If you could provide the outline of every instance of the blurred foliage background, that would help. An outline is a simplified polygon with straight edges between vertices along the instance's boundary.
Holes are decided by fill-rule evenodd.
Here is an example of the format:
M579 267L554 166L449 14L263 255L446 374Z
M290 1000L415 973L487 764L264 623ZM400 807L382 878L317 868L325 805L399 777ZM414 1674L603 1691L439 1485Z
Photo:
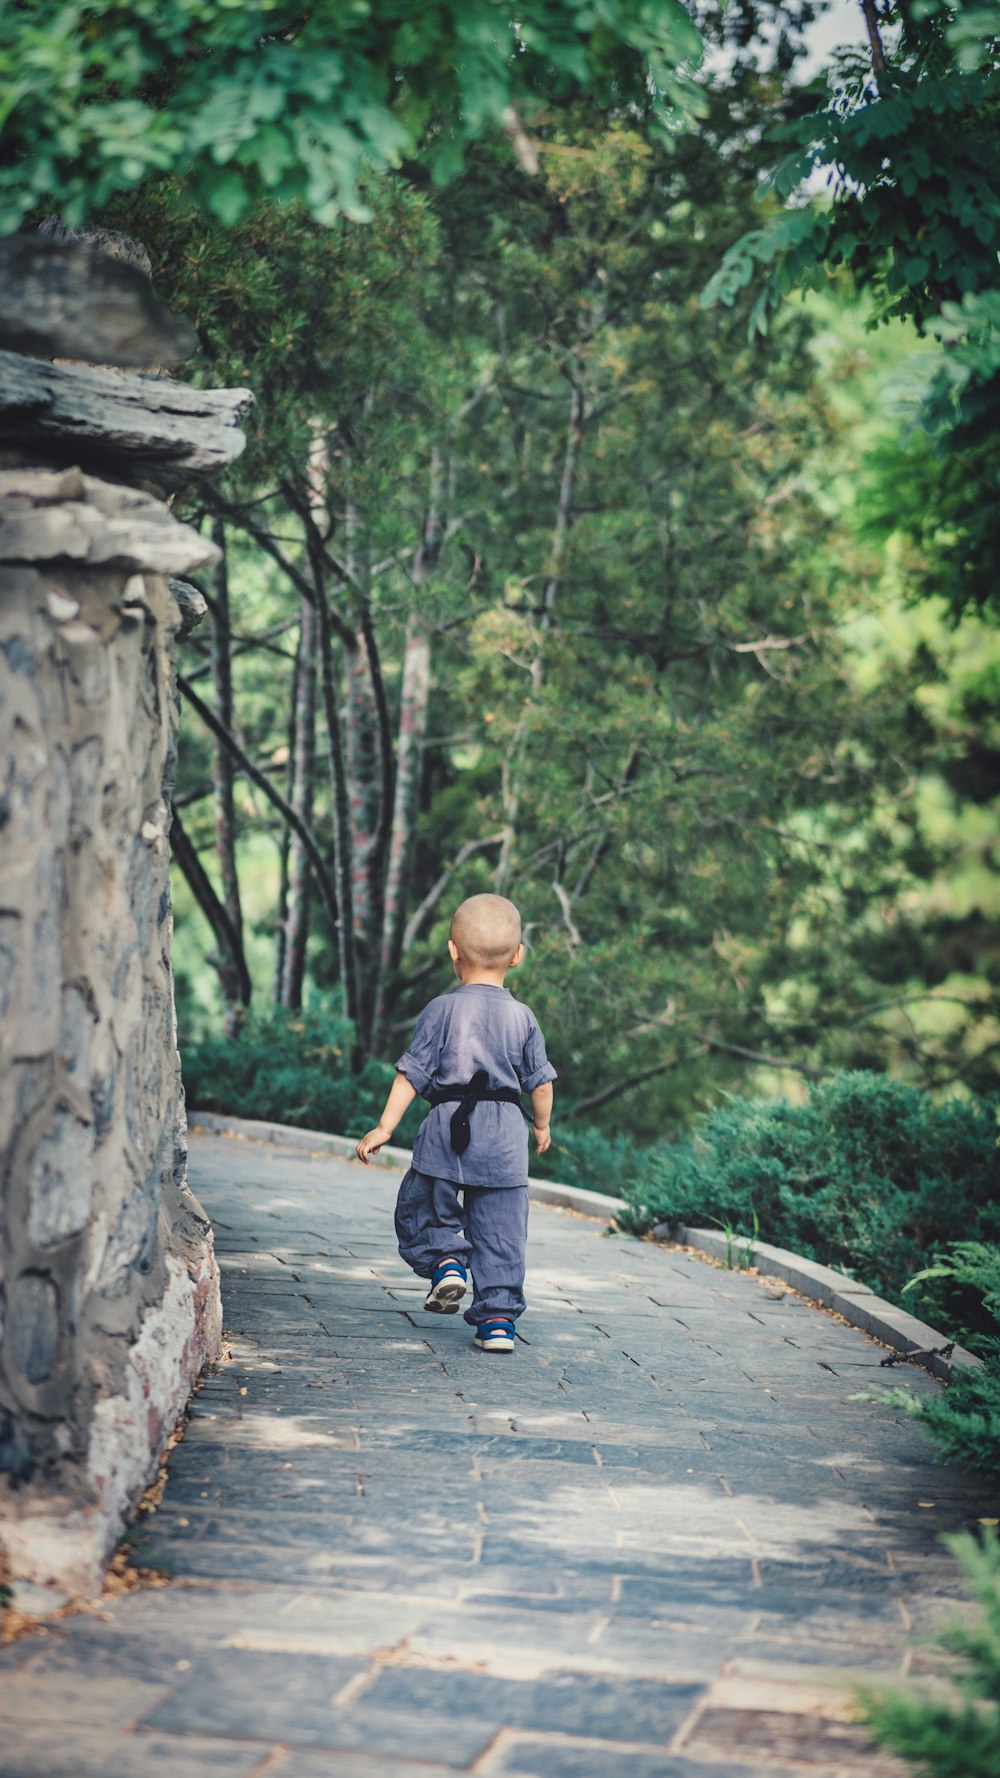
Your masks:
M451 980L444 942L453 905L476 889L499 888L522 906L529 954L515 986L536 1007L560 1070L561 1164L626 1189L634 1148L678 1137L731 1094L805 1100L841 1071L882 1076L943 1101L991 1094L997 1082L998 475L998 9L932 0L864 0L841 13L840 45L817 72L815 3L534 0L513 21L495 0L442 0L404 15L387 0L310 9L118 0L110 8L36 0L0 20L6 106L0 191L9 225L56 204L71 223L90 215L145 242L160 291L194 323L202 351L180 374L253 389L256 404L246 456L185 518L213 532L224 559L204 588L210 615L183 658L184 741L174 829L177 1003L190 1100L348 1130L364 1123L421 1004Z
M302 201L248 204L225 228L176 172L143 182L102 211L150 246L158 286L196 325L203 352L185 375L252 387L257 403L248 453L196 519L227 552L183 671L194 696L217 711L237 752L187 709L178 817L201 872L178 873L176 951L180 1024L196 1104L221 1096L199 1062L201 1040L221 1026L246 1049L292 1041L303 1003L353 1027L329 1063L350 1073L400 1052L417 1009L450 981L443 940L457 899L496 886L522 905L530 949L515 989L535 1005L560 1066L560 1119L647 1141L682 1129L723 1092L802 1094L834 1069L882 1071L939 1094L988 1092L997 1082L997 606L984 561L996 561L997 435L969 436L963 383L944 425L927 416L952 346L930 324L932 267L900 269L900 204L915 235L927 232L919 197L885 179L895 234L882 241L880 211L861 217L850 162L781 198L773 170L788 133L826 143L824 120L892 112L932 77L942 116L982 130L991 68L947 46L955 15L895 7L882 32L897 86L875 77L861 10L857 45L803 84L796 76L812 11L766 5L698 16L710 53L693 116L571 92L525 112L529 164L488 124L443 193L417 158L399 174L358 174L367 221L318 222ZM787 221L813 228L799 293L781 300L733 274ZM939 313L983 282L977 187L966 264L950 235L936 271ZM327 864L326 896L281 806L242 770L241 753L306 824ZM326 1121L325 1101L299 1097L304 1121Z

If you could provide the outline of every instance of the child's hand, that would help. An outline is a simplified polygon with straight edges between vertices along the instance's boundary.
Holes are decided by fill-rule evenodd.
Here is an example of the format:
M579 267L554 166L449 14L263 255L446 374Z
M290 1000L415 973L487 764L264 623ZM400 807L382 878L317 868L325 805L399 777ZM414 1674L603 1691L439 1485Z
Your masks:
M370 1156L377 1155L382 1146L391 1140L392 1132L380 1124L368 1132L356 1146L356 1154L359 1160L367 1164Z
M548 1150L551 1144L551 1127L547 1124L543 1126L533 1125L532 1130L535 1141L537 1154L543 1154Z

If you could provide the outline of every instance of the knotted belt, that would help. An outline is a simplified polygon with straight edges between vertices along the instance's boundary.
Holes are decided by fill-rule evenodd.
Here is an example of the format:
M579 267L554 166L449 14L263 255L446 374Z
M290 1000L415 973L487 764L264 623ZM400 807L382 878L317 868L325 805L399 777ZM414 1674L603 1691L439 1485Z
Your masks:
M511 1087L489 1087L487 1070L479 1069L467 1084L449 1084L433 1090L429 1096L429 1103L433 1107L445 1102L458 1101L458 1107L450 1121L451 1143L456 1154L461 1155L467 1150L471 1139L471 1113L476 1103L482 1101L504 1102L519 1105L521 1096L518 1089Z

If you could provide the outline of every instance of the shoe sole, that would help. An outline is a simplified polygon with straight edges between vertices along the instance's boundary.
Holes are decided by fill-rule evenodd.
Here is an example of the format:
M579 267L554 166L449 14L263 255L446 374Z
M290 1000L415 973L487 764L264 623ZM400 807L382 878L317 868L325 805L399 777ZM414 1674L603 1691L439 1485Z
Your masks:
M466 1292L467 1285L465 1281L452 1276L443 1280L431 1290L424 1303L424 1309L432 1313L457 1314L459 1303Z
M514 1349L514 1339L503 1338L488 1340L482 1340L476 1336L473 1344L478 1348L486 1352L512 1353Z

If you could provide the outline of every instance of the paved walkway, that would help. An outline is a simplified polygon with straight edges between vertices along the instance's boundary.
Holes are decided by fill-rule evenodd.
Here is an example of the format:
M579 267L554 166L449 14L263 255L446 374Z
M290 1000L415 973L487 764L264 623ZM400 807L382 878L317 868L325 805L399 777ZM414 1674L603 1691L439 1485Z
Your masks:
M26 1778L456 1778L732 1778L890 1774L845 1710L843 1680L934 1664L910 1638L939 1619L957 1588L938 1534L972 1520L983 1502L957 1472L940 1467L914 1426L851 1396L885 1379L881 1347L792 1295L775 1300L756 1279L714 1268L680 1251L606 1236L598 1223L542 1205L532 1206L528 1313L513 1357L479 1354L461 1318L424 1315L421 1287L396 1257L391 1228L395 1175L213 1135L192 1142L192 1181L216 1222L231 1358L206 1382L173 1458L163 1502L138 1531L137 1560L168 1569L172 1585L128 1594L0 1658L0 1775Z

